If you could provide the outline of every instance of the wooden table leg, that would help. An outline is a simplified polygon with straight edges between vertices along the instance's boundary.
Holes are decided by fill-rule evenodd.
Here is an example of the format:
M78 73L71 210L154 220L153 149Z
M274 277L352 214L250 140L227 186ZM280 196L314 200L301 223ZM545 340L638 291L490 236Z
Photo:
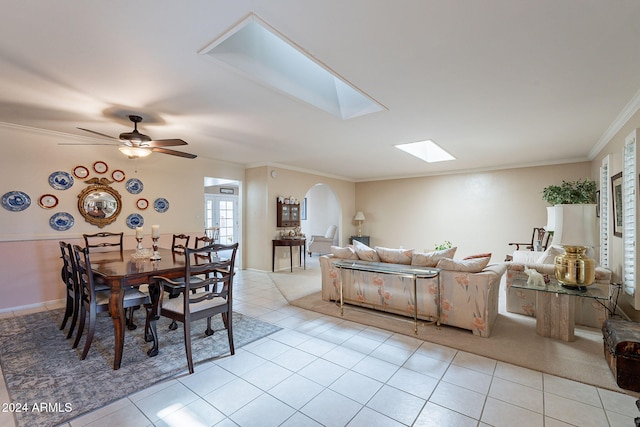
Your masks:
M566 341L575 341L575 297L570 295L563 295L547 292L538 291L536 294L536 331L539 336L549 337L559 339Z
M114 336L115 340L114 347L114 364L113 369L116 370L120 368L124 344L125 313L123 307L124 290L120 280L115 280L110 283L110 289L109 310L114 326Z
M274 272L275 266L275 254L276 246L275 241L272 245L272 272Z
M290 258L290 269L291 273L293 269L293 257L292 253L293 249L293 246L289 246Z

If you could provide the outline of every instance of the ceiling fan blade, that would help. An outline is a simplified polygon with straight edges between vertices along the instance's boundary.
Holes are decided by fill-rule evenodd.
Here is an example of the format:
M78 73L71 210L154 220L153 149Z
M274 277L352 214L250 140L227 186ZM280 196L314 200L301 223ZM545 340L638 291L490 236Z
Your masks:
M150 147L163 147L174 146L189 145L184 140L180 139L163 139L161 140L153 140L146 143Z
M159 147L155 147L151 148L153 152L157 152L159 153L172 155L186 158L193 159L197 157L197 156L192 154L178 151Z
M77 129L85 131L91 133L107 138L116 140L120 140L119 139L112 136L107 135L99 132L83 128L78 127Z

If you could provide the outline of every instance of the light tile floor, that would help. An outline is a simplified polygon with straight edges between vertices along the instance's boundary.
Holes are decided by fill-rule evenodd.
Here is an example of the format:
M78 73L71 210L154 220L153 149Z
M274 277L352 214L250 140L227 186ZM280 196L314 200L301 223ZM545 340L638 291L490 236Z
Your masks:
M289 306L266 273L245 270L238 273L235 291L235 310L281 326L281 331L238 349L234 357L225 357L197 366L194 375L183 374L72 420L67 426L117 426L121 427L172 426L364 426L598 426L634 426L634 417L640 415L631 396L586 385L401 335ZM11 426L14 419L0 412L0 426ZM8 402L7 390L3 382L0 386L0 402Z

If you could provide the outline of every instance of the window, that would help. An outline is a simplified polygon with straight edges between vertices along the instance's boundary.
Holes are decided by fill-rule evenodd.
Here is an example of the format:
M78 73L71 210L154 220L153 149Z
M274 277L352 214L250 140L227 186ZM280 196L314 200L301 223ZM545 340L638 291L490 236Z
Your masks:
M600 198L599 202L600 214L600 265L605 268L609 268L609 212L611 207L610 204L610 170L609 168L610 156L606 156L603 160L600 170Z
M636 239L636 165L637 160L636 149L636 141L637 129L626 138L625 143L623 161L623 205L622 203L623 222L622 226L623 232L623 284L625 293L631 295L635 295L636 280L636 267L637 263L635 243Z

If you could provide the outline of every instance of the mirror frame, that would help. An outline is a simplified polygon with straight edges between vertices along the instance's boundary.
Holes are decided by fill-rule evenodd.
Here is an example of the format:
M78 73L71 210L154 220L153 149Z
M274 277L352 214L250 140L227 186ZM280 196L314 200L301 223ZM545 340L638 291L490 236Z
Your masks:
M78 195L78 212L84 217L85 221L100 228L112 223L118 218L122 208L122 202L121 197L117 190L113 189L109 184L114 183L106 178L93 178L83 182L90 185ZM103 218L98 218L93 216L88 213L85 207L86 198L96 191L109 193L116 201L117 205L116 209L111 216Z

